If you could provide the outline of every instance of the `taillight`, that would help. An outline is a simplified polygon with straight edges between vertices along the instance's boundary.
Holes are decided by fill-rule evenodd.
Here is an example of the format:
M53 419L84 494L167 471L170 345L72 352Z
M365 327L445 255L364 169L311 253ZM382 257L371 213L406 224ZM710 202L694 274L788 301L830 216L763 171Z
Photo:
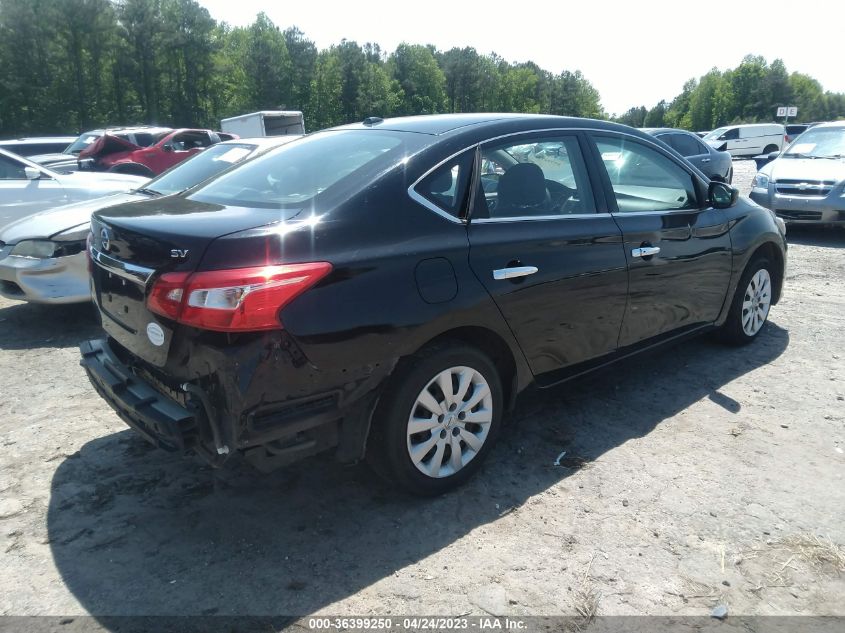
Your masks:
M154 283L147 300L147 306L151 311L184 324L203 329L228 332L278 329L282 327L278 315L279 310L327 275L333 267L328 262L315 262L191 273L165 273Z

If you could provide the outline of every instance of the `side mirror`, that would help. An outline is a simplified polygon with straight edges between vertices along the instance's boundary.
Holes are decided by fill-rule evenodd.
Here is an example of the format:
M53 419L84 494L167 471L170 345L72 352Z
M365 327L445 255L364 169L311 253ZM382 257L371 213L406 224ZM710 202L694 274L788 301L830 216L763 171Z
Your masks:
M25 166L24 170L26 178L30 180L39 180L42 176L42 172L36 168L28 166Z
M725 142L717 148L717 151L727 151L727 142Z
M162 150L165 152L172 152L173 150L173 146L169 143L167 143L162 146Z
M739 194L738 190L723 182L715 181L711 181L708 187L708 202L713 208L720 209L730 208L736 204Z

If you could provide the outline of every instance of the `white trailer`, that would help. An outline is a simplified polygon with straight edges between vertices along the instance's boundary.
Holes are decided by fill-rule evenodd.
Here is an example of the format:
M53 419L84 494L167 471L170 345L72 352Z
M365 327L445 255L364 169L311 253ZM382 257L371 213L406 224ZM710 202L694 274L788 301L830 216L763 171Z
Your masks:
M290 135L301 135L305 133L303 113L299 111L260 111L253 113L227 118L221 120L221 131L237 135L242 138Z

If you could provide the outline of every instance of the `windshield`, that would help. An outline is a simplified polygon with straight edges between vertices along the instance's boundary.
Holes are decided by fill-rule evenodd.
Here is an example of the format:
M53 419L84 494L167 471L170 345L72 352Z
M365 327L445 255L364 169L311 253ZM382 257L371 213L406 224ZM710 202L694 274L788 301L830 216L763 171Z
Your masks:
M77 155L96 141L102 134L102 132L92 132L88 133L85 133L81 135L69 146L65 149L63 153Z
M239 143L237 144L218 144L206 149L149 182L143 189L166 195L181 192L208 179L234 164L244 159L254 152L257 148L255 144Z
M724 133L730 128L726 127L723 127L712 131L707 134L703 137L706 140L711 140L716 139Z
M358 190L368 185L372 178L422 147L426 139L420 134L383 130L336 130L318 133L288 144L255 159L210 182L191 195L191 199L219 204L259 208L301 207L319 195L331 192L346 199Z
M784 153L788 156L829 157L845 157L845 126L840 127L811 128L799 136Z

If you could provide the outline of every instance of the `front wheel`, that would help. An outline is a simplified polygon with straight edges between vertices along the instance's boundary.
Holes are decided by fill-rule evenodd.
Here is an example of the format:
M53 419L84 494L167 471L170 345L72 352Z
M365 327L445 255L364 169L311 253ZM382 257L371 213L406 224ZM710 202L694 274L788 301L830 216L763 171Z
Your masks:
M411 493L422 495L437 495L454 488L466 481L477 471L496 439L502 419L503 397L500 377L495 366L486 355L471 347L457 343L432 348L405 362L386 386L385 395L376 413L374 432L368 451L368 457L377 472Z
M765 147L763 151L763 154L769 154L773 152L780 151L779 147L773 144L770 144Z
M723 332L728 342L741 345L749 343L757 337L766 323L771 305L772 295L772 280L771 265L765 257L758 257L749 264L742 276L732 303L730 311L723 328Z

